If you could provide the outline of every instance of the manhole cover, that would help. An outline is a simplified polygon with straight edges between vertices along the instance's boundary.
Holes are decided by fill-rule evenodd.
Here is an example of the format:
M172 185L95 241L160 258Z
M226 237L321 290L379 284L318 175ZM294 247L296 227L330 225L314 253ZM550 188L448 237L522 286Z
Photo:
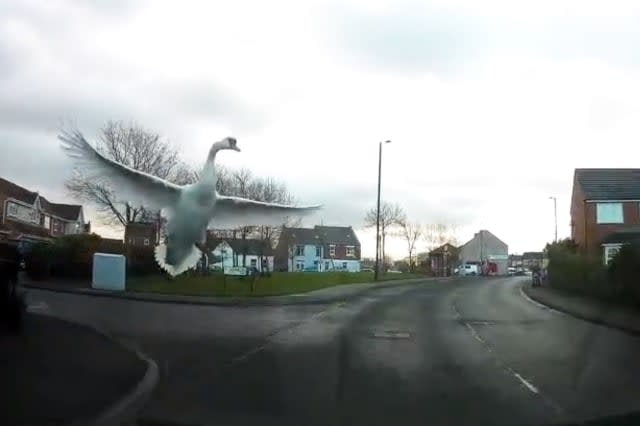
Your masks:
M372 333L372 337L374 338L387 339L409 339L411 336L411 334L407 332L397 331L376 331Z

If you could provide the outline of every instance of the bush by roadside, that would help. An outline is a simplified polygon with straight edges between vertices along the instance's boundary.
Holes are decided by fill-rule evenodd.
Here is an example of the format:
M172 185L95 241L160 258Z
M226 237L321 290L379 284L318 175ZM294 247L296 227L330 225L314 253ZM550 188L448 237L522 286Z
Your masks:
M124 254L127 259L127 275L136 276L152 274L157 274L161 272L155 261L152 247L125 247L121 245L116 246L109 244L98 235L94 234L84 234L80 235L70 235L57 238L51 242L43 242L34 244L25 258L26 271L30 279L37 281L47 280L51 278L58 279L88 281L92 278L93 257L96 252L119 254Z
M565 240L547 246L546 250L549 258L548 270L548 278L550 286L560 290L605 300L640 306L640 247L632 245L625 245L608 266L603 265L599 259L592 259L579 254L570 240Z

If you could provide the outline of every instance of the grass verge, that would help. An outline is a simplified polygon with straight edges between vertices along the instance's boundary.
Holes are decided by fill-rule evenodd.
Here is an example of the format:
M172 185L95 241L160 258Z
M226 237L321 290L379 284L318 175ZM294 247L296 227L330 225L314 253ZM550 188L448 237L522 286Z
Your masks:
M309 273L301 272L293 272L291 273L274 273L269 277L258 277L255 281L249 277L222 276L218 273L213 273L207 276L180 276L172 280L166 276L152 276L136 278L132 278L127 281L127 291L156 293L203 296L267 296L303 293L324 288L348 284L373 282L373 273L369 272L350 273L342 272ZM379 280L393 280L425 277L424 275L414 274L384 274Z

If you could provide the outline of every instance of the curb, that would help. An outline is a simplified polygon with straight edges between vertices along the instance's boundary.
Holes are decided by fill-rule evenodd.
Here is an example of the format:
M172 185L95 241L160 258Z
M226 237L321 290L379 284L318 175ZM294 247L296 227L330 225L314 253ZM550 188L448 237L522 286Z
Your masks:
M69 320L49 313L31 313L35 315L48 316L64 322L75 324L88 329L100 335L116 344L136 354L139 358L147 363L147 369L142 379L136 384L134 388L123 396L110 406L106 408L91 420L81 419L68 423L68 426L82 426L86 425L97 426L113 426L126 424L135 420L139 412L148 401L159 380L159 374L157 365L155 361L137 349L132 347L115 338L108 333L94 326L87 324Z
M536 305L541 305L546 309L562 314L566 315L598 325L603 326L630 334L636 336L640 336L640 330L608 321L599 317L587 315L568 309L560 304L541 300L525 290L526 286L522 285L521 288L522 293Z
M149 400L159 380L159 376L157 364L153 360L137 350L135 352L143 361L147 362L148 367L143 378L133 389L114 404L105 410L95 419L91 422L91 426L112 426L125 424L135 421L139 413ZM122 343L112 338L115 341L120 344Z
M40 286L36 283L20 284L22 288L83 295L97 297L105 297L157 303L215 306L266 306L299 305L309 305L330 303L347 300L354 297L363 295L374 290L431 281L450 281L452 277L440 278L425 277L401 280L390 280L379 283L362 283L362 285L373 284L361 289L355 289L353 292L339 295L315 296L311 292L296 295L239 297L215 297L183 295L179 296L159 293L126 292L112 292L104 290L99 290L79 288L54 288L47 286ZM351 285L359 285L355 283Z

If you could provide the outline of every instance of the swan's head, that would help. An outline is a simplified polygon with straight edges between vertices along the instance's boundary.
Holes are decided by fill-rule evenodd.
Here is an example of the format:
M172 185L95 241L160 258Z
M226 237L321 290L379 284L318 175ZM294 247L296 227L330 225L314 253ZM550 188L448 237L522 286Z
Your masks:
M226 150L224 149L232 150L240 152L240 150L237 145L237 139L230 137L228 137L220 141L214 143L211 148L209 154L209 160L212 161L215 157L216 153L221 150Z

